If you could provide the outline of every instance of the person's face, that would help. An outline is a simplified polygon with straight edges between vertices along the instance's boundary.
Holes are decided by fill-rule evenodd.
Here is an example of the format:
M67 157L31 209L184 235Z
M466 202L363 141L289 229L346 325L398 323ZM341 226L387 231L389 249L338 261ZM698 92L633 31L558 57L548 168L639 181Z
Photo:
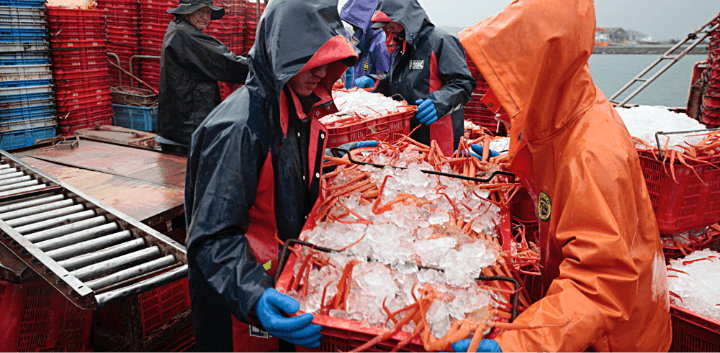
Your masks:
M208 7L204 7L188 15L186 15L189 22L195 27L202 31L208 27L210 23L211 19L212 10Z
M298 96L307 97L311 95L317 86L326 75L327 73L327 65L323 65L312 69L301 72L292 77L288 83L290 87Z
M395 22L391 22L386 25L387 32L391 34L396 35L404 30L404 27L400 24Z

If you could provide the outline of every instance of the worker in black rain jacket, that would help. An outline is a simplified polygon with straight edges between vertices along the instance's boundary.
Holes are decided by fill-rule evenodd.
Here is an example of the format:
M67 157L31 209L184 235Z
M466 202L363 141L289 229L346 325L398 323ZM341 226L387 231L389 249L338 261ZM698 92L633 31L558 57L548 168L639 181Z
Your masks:
M454 152L464 131L464 106L470 99L476 85L465 60L465 53L457 38L435 27L430 21L425 11L417 0L380 0L377 11L372 19L373 28L383 28L389 41L399 43L393 53L393 61L389 73L383 75L375 91L390 96L398 94L409 103L418 105L417 117L411 121L411 129L423 125L413 133L412 138L427 145L432 140L436 140L443 153L448 156ZM356 79L356 85L364 88L371 87L375 84L376 77L369 75Z
M261 328L272 336L297 345L316 347L320 344L319 326L310 324L312 313L292 318L284 316L300 309L297 300L273 290L280 248L276 237L283 241L298 237L318 197L324 152L329 134L318 118L338 111L332 100L331 87L358 58L347 38L337 10L337 0L273 0L268 6L258 26L255 44L248 57L249 75L245 86L235 91L214 110L193 134L188 162L185 196L186 218L189 224L186 242L188 257L193 320L198 351L226 351L233 350L262 351L278 347L270 343L242 345L232 341L231 316L254 326L244 330L242 340L249 342L249 332L259 333Z
M212 4L212 0L181 0L178 8L167 10L176 17L169 25L164 38L162 47L156 139L160 144L163 151L187 154L192 133L215 107L220 103L221 99L218 81L243 84L246 79L248 71L246 58L234 55L221 41L201 32L209 25L211 20L219 20L224 16L225 10Z

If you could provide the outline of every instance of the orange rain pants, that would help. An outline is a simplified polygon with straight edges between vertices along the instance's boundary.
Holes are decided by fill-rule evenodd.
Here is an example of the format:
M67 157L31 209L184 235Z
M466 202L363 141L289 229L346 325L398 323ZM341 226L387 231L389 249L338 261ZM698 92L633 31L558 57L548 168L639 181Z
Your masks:
M515 0L501 13L463 31L460 35L461 42L507 113L510 131L510 170L518 175L536 203L540 227L540 242L545 296L520 315L515 322L545 326L544 328L503 332L496 340L503 351L668 351L671 340L667 276L659 233L635 147L621 119L604 95L593 83L588 66L594 43L595 17L593 0Z

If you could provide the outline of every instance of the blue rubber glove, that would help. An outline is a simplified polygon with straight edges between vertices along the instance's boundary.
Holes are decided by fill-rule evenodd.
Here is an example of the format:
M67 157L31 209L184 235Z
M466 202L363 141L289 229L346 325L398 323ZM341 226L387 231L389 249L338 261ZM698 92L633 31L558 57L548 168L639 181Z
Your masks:
M472 144L471 147L472 151L481 156L482 156L483 152L483 147L482 145ZM495 157L499 156L499 153L498 152L491 149L490 148L489 156L491 157Z
M338 148L347 150L351 151L357 148L372 147L378 147L378 141L372 140L368 140L364 141L351 142L338 146ZM327 156L334 156L330 148L326 148L324 155ZM337 152L340 158L344 156L344 152Z
M416 117L419 121L419 122L428 126L437 121L439 117L438 116L436 108L433 102L429 99L419 99L415 101L418 106L417 109Z
M360 88L370 88L374 86L375 82L373 79L367 76L363 76L358 78L354 80L355 86L356 86Z
M273 336L291 343L297 345L310 348L315 348L320 346L320 340L323 336L319 333L322 327L311 323L314 318L312 314L308 313L295 317L286 317L283 313L294 314L300 309L300 305L296 299L270 288L265 291L256 305L256 314L260 321L266 331Z
M355 148L373 147L377 147L378 145L378 141L372 140L367 140L365 141L358 141L356 144Z
M499 346L495 340L482 339L480 344L478 347L477 352L502 352ZM463 339L452 344L453 351L458 352L466 352L470 345L472 339Z
M459 157L474 157L480 160L482 159L481 156L472 151L462 151L459 153ZM459 151L455 150L455 154L456 153Z
M345 75L345 85L346 89L348 89L352 88L353 83L354 71L354 67L350 67L346 70Z

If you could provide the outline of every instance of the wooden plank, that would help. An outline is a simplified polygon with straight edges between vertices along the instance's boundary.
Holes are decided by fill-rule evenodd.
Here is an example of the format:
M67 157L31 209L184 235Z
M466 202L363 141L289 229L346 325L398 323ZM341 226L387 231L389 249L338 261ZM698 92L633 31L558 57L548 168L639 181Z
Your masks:
M140 149L95 141L81 140L79 148L68 150L58 150L52 146L29 150L21 152L22 155L40 158L44 160L96 171L145 181L155 184L184 189L186 166L186 157L162 153L156 151Z
M109 126L106 125L98 127L92 127L74 131L76 136L87 137L98 140L110 141L117 143L144 147L153 149L157 146L154 133L146 132L115 126Z
M21 160L75 187L106 204L130 216L147 224L146 220L157 218L165 214L164 221L167 221L182 213L184 209L184 188L165 186L142 180L94 171L75 168L56 164L29 157L22 157ZM164 220L158 219L159 223Z

